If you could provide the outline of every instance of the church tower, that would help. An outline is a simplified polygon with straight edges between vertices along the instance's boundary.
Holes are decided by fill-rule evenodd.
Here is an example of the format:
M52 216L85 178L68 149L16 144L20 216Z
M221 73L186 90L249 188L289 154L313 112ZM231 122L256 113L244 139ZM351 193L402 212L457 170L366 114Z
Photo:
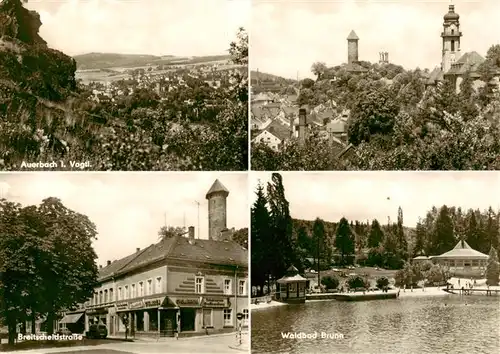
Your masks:
M352 64L358 62L358 44L359 38L354 31L355 30L352 30L347 38L348 44L348 64Z
M227 215L226 200L230 192L223 186L221 182L217 179L207 193L206 198L208 201L209 240L221 241L223 237L222 232L227 230Z
M441 34L443 40L442 53L442 59L441 68L444 73L448 72L454 62L460 58L460 39L462 35L460 31L459 16L454 10L454 5L449 5L449 12L444 16L443 31Z

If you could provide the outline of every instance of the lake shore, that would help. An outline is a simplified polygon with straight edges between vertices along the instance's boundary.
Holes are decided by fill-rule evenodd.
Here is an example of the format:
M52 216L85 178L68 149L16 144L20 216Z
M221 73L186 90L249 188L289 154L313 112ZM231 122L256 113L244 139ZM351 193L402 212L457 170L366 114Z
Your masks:
M268 303L267 302L263 302L258 304L253 304L253 302L250 306L250 308L252 311L257 310L261 310L270 308L275 307L287 305L288 304L276 301L272 301Z

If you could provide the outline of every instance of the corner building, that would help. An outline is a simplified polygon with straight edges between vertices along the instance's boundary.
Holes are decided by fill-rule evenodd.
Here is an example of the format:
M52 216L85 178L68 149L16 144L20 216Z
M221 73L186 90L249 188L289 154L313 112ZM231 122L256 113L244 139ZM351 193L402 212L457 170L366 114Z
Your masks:
M181 336L203 333L229 332L237 329L238 323L236 314L241 312L244 316L242 323L243 327L247 327L249 318L248 283L248 251L232 240L233 230L226 229L226 199L229 192L217 179L207 194L209 214L209 239L195 238L195 227L189 227L187 235L179 235L167 238L144 249L140 249L124 258L107 264L99 273L99 285L95 290L94 297L85 304L85 331L93 323L102 323L106 325L110 336L125 336L124 319L128 320L129 336L174 336L176 332Z

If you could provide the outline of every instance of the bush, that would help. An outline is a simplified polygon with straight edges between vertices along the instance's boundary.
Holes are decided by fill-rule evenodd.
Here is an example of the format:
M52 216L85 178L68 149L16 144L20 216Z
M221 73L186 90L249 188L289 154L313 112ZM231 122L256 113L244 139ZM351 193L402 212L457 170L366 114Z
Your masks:
M494 248L492 246L489 253L489 257L486 270L486 276L487 280L486 283L491 286L495 286L499 284L500 268L497 254Z
M389 283L389 279L386 277L381 277L377 279L376 284L377 288L382 289L386 287L388 287Z
M356 276L350 276L347 281L347 283L350 289L361 288L368 288L370 287L368 281L358 275L354 275Z
M326 276L321 279L321 284L325 286L327 290L328 289L337 289L339 285L339 280L337 277L333 276Z

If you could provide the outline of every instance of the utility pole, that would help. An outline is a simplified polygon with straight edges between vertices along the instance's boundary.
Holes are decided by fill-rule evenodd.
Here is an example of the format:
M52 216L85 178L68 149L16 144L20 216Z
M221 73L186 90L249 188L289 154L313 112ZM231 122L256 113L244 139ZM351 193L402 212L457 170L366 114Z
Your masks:
M199 236L200 230L200 202L196 201L195 202L197 205L197 211L198 223L197 227L198 231L197 232Z

